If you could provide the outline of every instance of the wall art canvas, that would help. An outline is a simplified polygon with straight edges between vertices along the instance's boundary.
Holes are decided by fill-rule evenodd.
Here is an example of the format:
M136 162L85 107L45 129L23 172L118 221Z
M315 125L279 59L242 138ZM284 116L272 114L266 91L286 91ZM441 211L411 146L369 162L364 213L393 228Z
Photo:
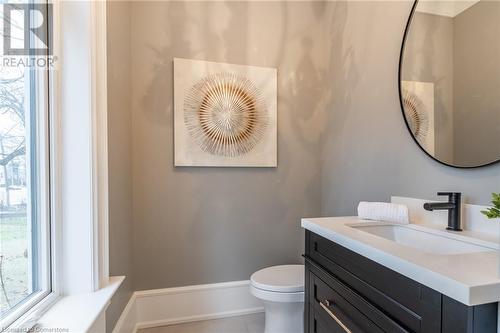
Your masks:
M277 69L174 58L174 104L175 166L250 167L277 167Z
M407 122L412 132L417 140L430 154L434 154L435 148L434 110L434 83L430 82L408 81L402 81L402 90L403 104Z

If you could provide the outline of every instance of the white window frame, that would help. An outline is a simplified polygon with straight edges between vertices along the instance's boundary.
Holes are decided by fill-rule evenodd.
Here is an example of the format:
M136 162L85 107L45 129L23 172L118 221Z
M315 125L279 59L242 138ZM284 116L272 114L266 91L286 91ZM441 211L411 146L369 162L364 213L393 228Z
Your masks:
M55 0L53 4L53 44L57 70L53 72L50 81L51 153L52 269L52 293L36 305L10 327L32 327L35 322L44 327L73 327L75 321L70 318L78 313L80 326L88 319L88 324L98 325L102 331L103 320L96 324L96 318L102 318L106 305L124 277L109 279L108 241L108 184L107 147L106 16L106 1L75 2ZM82 296L90 301L96 305L90 308L82 304ZM69 318L67 305L72 303ZM101 311L98 317L94 311Z
M91 91L92 109L92 152L93 205L94 211L93 219L94 231L94 261L93 268L94 290L98 290L106 285L109 280L109 219L108 176L108 144L107 135L108 131L107 118L107 56L106 1L92 1L91 6L91 33L92 38L91 55L91 77L92 87Z
M109 279L108 266L108 209L107 148L107 125L106 38L106 1L75 2L59 1L60 20L59 25L60 42L58 54L60 58L59 87L60 130L59 145L61 216L64 225L64 233L60 245L65 249L61 255L61 268L60 275L62 292L66 295L93 292L106 285Z

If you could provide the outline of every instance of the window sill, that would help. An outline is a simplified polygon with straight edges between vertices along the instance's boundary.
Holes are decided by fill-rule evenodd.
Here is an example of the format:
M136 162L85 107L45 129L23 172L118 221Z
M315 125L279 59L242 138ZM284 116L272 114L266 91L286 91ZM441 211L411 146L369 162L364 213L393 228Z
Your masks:
M98 291L87 294L80 294L62 297L46 312L42 316L38 321L36 328L37 331L53 331L57 330L60 332L88 332L97 320L106 309L112 297L125 278L124 276L109 277L109 283Z

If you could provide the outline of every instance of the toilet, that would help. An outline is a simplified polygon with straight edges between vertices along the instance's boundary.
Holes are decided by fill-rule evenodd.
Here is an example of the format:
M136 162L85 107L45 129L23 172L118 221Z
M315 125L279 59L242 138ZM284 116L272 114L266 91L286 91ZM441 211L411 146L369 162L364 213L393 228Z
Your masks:
M263 302L265 311L265 333L302 333L304 330L303 322L304 310L304 265L281 265L262 269L252 274L250 287L252 295L259 299Z

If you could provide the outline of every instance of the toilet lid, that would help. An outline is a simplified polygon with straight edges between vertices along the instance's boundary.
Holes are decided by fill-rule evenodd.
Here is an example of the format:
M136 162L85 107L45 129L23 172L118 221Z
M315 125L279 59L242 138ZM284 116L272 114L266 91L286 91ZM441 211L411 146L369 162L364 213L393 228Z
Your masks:
M278 266L275 266L262 269L252 274L251 279L250 279L253 286L260 289L277 292L300 292L304 291L304 265L282 265Z

